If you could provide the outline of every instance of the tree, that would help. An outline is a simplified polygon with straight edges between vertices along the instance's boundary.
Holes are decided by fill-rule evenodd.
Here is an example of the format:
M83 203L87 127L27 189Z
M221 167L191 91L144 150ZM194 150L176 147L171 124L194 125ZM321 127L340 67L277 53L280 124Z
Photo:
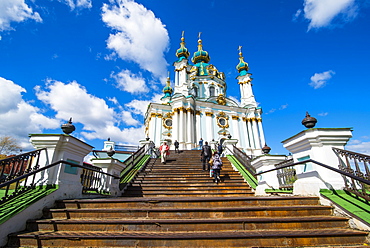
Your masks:
M1 137L0 138L0 154L3 154L8 155L13 152L19 151L21 148L21 147L18 143L18 141L14 138L10 136L3 136Z

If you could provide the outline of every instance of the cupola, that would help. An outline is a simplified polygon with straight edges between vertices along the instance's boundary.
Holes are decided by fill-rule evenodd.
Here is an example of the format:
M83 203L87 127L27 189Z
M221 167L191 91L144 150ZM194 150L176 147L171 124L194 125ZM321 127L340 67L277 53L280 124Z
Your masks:
M180 48L176 51L176 56L180 59L177 61L181 61L183 59L187 59L190 55L187 48L186 49L185 44L184 40L185 40L184 36L184 32L182 32L182 35L180 44Z
M169 97L171 97L173 90L171 86L170 85L170 79L168 74L166 86L163 88L163 91L165 94L164 98Z
M202 62L208 63L210 61L210 57L207 51L204 51L202 48L202 39L201 41L200 36L199 34L198 45L198 51L193 54L192 61L195 64Z
M241 49L243 47L239 46L239 63L236 67L236 68L238 71L240 75L244 75L248 73L249 68L248 63L245 62L243 57Z

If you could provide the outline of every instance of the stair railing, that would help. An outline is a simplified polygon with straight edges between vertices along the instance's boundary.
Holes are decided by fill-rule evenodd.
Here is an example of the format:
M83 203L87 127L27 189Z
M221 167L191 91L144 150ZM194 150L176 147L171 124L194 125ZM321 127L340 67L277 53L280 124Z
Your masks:
M255 169L251 164L251 158L245 153L239 149L234 145L233 146L232 150L227 146L225 146L228 151L234 156L237 158L237 159L248 171L250 173L253 175L257 174Z
M139 169L136 165L140 162L141 162L145 155L150 155L149 152L154 150L155 152L154 147L149 147L147 150L145 145L138 150L129 157L123 162L125 165L125 169L121 172L120 179L120 184L119 186L120 190L124 190L129 184L136 176L139 171L144 167L142 166L141 165ZM156 152L153 153L157 156ZM152 150L149 149L153 148Z
M370 180L370 171L369 166L370 160L370 156L350 151L337 148L332 148L334 152L338 158L339 164L338 168L342 171L366 180ZM345 175L342 175L344 180L345 185L344 189L356 195L364 198L370 201L370 189L369 184L363 183L365 182L358 181L350 177L349 178Z
M311 159L307 159L309 160L300 161L295 163L283 165L273 169L258 173L254 174L257 176L270 172L281 169L286 168L293 167L297 165L304 164L311 162L335 172L341 174L344 178L345 182L349 182L348 177L352 182L353 180L353 185L364 185L364 188L367 189L370 189L370 181L367 174L367 176L365 176L357 175L350 170L348 169L338 169L330 166ZM354 189L349 187L348 189L352 192L362 197L368 201L370 201L370 195L368 190L367 190L365 194L364 192L357 191Z
M52 163L43 167L39 164L41 152L46 151L45 147L44 149L37 150L2 160L0 160L1 179L0 184L0 204L11 200L27 191L34 189L36 186L47 185L48 179L42 181L44 183L37 182L37 175L48 175L45 171L60 164L69 165L72 167L78 167L83 169L81 175L82 193L86 194L94 192L99 194L103 192L104 194L108 193L104 187L103 178L102 180L103 175L119 179L119 177L103 172L100 168L93 166L81 165L62 160Z
M282 189L292 189L293 187L293 183L297 180L296 171L294 167L295 166L291 166L285 167L287 165L292 165L293 163L293 159L290 159L283 161L275 165L275 168L277 168L277 176L279 184L279 188Z

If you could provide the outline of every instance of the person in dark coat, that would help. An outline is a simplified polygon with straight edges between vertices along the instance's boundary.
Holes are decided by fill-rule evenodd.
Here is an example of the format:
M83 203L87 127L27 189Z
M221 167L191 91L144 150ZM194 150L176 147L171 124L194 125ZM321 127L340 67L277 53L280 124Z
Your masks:
M202 148L201 153L203 168L203 170L206 170L206 163L207 165L207 170L210 170L210 166L209 161L212 155L212 151L210 146L209 146L207 141L206 141L204 146Z
M175 153L179 153L179 143L176 139L174 143L175 149Z

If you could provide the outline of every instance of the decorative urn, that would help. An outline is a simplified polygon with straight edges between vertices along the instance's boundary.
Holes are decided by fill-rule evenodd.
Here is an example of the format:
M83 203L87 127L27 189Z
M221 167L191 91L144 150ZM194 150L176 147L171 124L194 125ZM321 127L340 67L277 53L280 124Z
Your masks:
M306 112L306 116L302 121L302 125L303 125L307 128L312 128L316 125L317 121L317 119L313 117L310 116L308 112Z
M66 123L61 126L62 131L66 134L68 135L72 133L74 130L75 132L75 127L72 123L72 118L70 118L70 120Z

